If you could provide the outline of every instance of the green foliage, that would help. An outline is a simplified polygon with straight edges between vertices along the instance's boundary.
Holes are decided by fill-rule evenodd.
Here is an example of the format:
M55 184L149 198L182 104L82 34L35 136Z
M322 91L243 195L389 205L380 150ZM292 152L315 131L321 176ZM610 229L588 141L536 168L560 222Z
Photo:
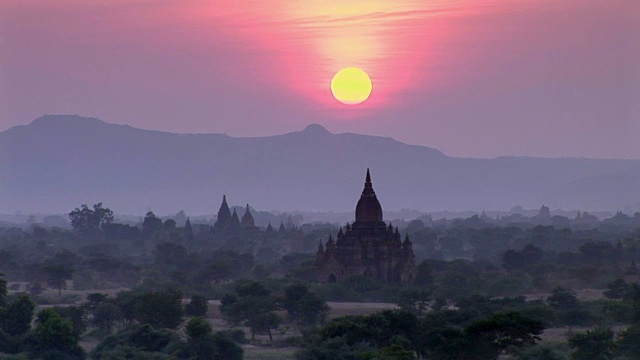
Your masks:
M541 322L527 318L516 312L510 312L492 315L489 319L474 322L465 328L464 332L473 351L470 358L483 359L497 359L502 353L508 353L521 348L535 344L544 329L544 325Z
M602 315L607 322L611 323L626 323L633 318L633 309L631 305L623 302L612 300L604 300L600 302L601 306L600 310Z
M523 350L517 357L518 360L568 360L569 356L568 351L563 348L567 345L559 346L561 345L546 344L542 344L529 347Z
M0 328L10 336L18 336L26 334L30 329L35 305L27 294L20 294L16 299L12 301L6 309L3 309L0 319Z
M217 335L226 337L226 338L230 339L236 343L244 343L246 339L246 335L244 331L241 329L229 329L227 330L223 330L216 333Z
M165 357L174 353L179 345L184 345L177 334L167 329L161 329L157 330L146 324L136 324L106 337L97 345L92 354L92 358L97 360L102 359L108 360L122 358L122 359L129 358L153 359L172 358L174 357Z
M619 338L617 343L618 351L623 355L631 359L640 359L640 325L633 325L623 331L619 334Z
M275 312L279 308L275 298L270 295L270 291L261 284L256 282L245 282L237 285L235 289L238 296L236 297L230 294L226 295L221 304L220 309L224 316L233 324L243 324L248 326L251 330L253 340L256 333L268 333L271 343L273 340L271 330L277 328L282 320Z
M368 343L363 342L354 344L349 344L343 337L333 337L312 345L313 346L308 346L299 351L296 355L296 360L362 360L361 355L374 350Z
M188 322L185 328L187 336L188 336L190 341L196 341L204 338L211 335L212 330L211 326L207 320L200 317L194 317Z
M191 297L190 302L184 306L185 315L192 317L203 317L207 314L208 308L208 303L206 298L199 295L195 295Z
M617 279L607 284L607 290L603 293L607 298L612 299L622 299L626 296L629 289L629 284L622 279Z
M359 274L355 274L350 276L349 276L342 280L341 283L348 288L352 289L358 293L365 293L378 290L382 287L382 284L372 278Z
M8 292L7 285L7 281L3 278L5 274L1 273L0 274L0 307L2 307L6 306L6 300Z
M309 291L308 286L298 283L287 286L285 289L285 297L281 300L282 306L287 312L290 319L295 320L298 318L298 314L299 302L305 294L306 295Z
M420 353L427 356L428 359L439 360L458 360L466 359L465 354L468 349L468 342L462 330L456 327L448 326L443 326L426 329L420 336Z
M320 298L315 292L308 292L299 300L297 318L298 324L304 326L314 326L324 323L330 311L329 307L326 303L324 299Z
M416 267L416 275L414 281L414 285L427 287L433 285L433 272L428 262L429 261L423 261Z
M159 218L157 218L153 212L150 211L146 213L142 226L142 233L144 237L150 238L158 231L162 230L163 224L162 220Z
M60 297L61 295L61 290L67 288L66 281L72 278L74 270L71 265L65 264L58 264L45 267L45 272L46 270L49 285L57 289Z
M144 324L148 324L156 328L163 328L176 329L181 322L183 311L181 302L182 298L182 294L179 290L170 289L165 291L155 292L150 292L144 293L138 296L136 302L136 309L135 316L137 320Z
M408 290L401 290L398 296L397 304L402 310L410 312L419 315L426 311L428 308L431 297L430 292L425 290L420 290L410 289Z
M576 333L569 337L568 342L571 347L575 351L571 354L571 358L575 360L606 360L613 359L615 354L615 349L614 334L612 330L608 328L597 328L581 333Z
M134 321L136 315L137 301L138 301L137 297L133 292L127 291L118 292L114 301L120 312L122 317L123 322L130 324Z
M508 250L503 254L502 259L503 265L505 268L513 270L522 269L539 264L543 259L544 253L542 249L538 247L531 244L527 244L523 250L519 251L512 250Z
M199 358L202 359L236 360L243 360L243 349L239 346L230 338L221 333L216 333L207 341L211 341L212 345L213 351L206 355L211 357Z
M108 295L103 293L92 293L87 295L87 301L89 302L89 306L93 308L94 308L98 305L107 301L108 297Z
M52 308L64 318L69 320L72 322L74 335L78 337L86 331L88 323L88 314L87 310L85 306L57 306Z
M93 311L93 315L92 324L100 330L102 334L110 334L112 329L113 324L117 321L121 319L122 315L119 308L114 304L110 302L104 302L106 303L101 303L96 306Z
M415 346L417 342L417 337L416 329L418 325L418 321L414 314L402 311L397 311L388 310L366 316L347 316L331 320L328 324L319 329L317 334L318 339L314 341L316 346L323 347L328 340L340 338L345 343L350 346L363 343L368 347L372 349L380 349L400 343L408 347ZM407 341L398 341L399 338L403 338Z
M324 300L317 293L309 291L308 287L302 284L296 283L285 288L285 295L280 301L283 307L287 312L290 320L294 320L298 326L314 326L318 324L324 323L330 309Z
M84 204L69 213L69 217L71 221L71 224L75 231L85 236L96 237L99 231L104 225L109 224L113 221L113 212L108 208L104 208L101 202L97 204L93 205L93 210Z
M224 334L212 334L210 325L204 319L196 317L187 322L186 331L189 337L188 342L183 341L176 332L166 329L155 329L148 325L138 324L125 328L115 334L105 337L92 353L92 358L108 360L115 359L178 359L203 360L241 360L243 351L236 343Z
M41 311L37 317L37 324L34 330L33 339L32 351L36 354L44 358L58 352L76 358L83 358L83 351L78 345L78 337L74 334L72 321L63 318L54 310L49 308Z
M412 360L416 359L414 352L403 348L398 345L394 345L372 352L366 352L361 355L361 359L366 360Z
M578 306L578 301L576 297L575 293L567 289L560 287L558 287L551 291L551 295L547 299L548 304L556 309L563 310L567 310L576 309Z

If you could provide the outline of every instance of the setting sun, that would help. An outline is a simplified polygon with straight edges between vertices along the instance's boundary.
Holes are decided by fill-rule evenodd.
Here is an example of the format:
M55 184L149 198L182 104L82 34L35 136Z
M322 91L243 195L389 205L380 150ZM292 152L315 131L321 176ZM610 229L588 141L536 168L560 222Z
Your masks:
M336 100L348 105L355 105L363 102L369 98L372 90L372 83L368 74L359 68L351 67L338 71L334 76L331 82L331 91Z

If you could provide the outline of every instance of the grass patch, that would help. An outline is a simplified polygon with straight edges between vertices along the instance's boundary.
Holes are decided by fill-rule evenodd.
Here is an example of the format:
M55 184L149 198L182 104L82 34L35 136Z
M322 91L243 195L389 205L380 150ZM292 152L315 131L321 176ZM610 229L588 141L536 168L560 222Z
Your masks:
M244 350L244 360L295 360L295 352L299 349L295 348L285 348L271 349L255 347L245 347Z

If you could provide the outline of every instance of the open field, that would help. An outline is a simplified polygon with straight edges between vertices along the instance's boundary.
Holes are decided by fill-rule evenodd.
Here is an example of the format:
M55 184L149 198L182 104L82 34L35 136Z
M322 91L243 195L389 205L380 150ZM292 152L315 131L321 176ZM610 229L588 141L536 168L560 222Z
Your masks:
M245 352L245 359L252 360L291 360L296 359L294 355L297 348L291 347L273 348L268 346L269 342L268 336L264 334L257 334L255 340L252 345L246 344L242 346ZM45 289L40 297L50 299L52 304L37 306L36 312L43 308L57 305L62 306L67 306L84 302L87 294L97 292L106 293L112 298L120 291L129 290L127 289L95 290L84 291L76 290L62 290L61 295L54 289ZM389 303L328 302L330 308L329 319L350 315L367 315L387 309L394 309L398 308L395 304ZM576 327L547 328L541 336L542 342L561 342L566 341L567 337L573 333L587 330L590 328ZM223 318L219 310L220 300L210 300L207 317L215 331L225 330L232 327ZM286 325L273 332L274 345L292 336L300 336L293 325ZM602 290L590 289L575 290L577 297L583 301L591 301L598 300L603 298ZM91 351L98 343L97 339L85 336L80 342L81 346L87 351ZM548 293L526 294L528 300L544 299L550 295ZM13 293L26 290L26 284L20 282L18 286L14 286L10 292ZM244 330L249 340L250 337L249 328L237 327ZM613 330L617 332L625 328L613 326ZM281 316L285 317L286 313L281 310ZM185 304L189 299L184 299ZM14 283L8 283L10 287ZM255 346L261 344L266 346ZM56 300L61 302L56 304Z
M299 349L295 348L267 348L251 346L244 346L244 360L295 360L295 352Z

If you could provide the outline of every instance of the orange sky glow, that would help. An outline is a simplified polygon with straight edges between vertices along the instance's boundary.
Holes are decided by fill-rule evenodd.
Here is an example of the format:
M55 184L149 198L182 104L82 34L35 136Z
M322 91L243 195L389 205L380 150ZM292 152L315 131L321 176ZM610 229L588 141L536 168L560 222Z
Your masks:
M98 117L111 122L164 131L225 133L235 136L261 136L299 130L311 122L320 123L335 132L352 132L389 136L408 143L432 146L452 155L491 156L504 155L626 157L640 157L638 141L640 104L640 1L626 0L192 0L1 0L0 5L0 130L29 122L44 114L79 114ZM374 89L367 100L351 107L334 99L329 86L334 73L346 67L359 67L371 77Z
M234 29L229 35L240 41L268 50L275 60L265 71L275 71L281 87L302 97L312 105L334 110L333 116L360 117L377 108L402 104L402 93L431 82L444 87L443 79L438 79L439 46L448 39L443 20L450 16L463 16L479 10L477 1L465 0L433 1L399 0L330 0L324 1L302 0L304 1L241 2L237 3L215 2L202 16L211 18L218 28ZM367 72L373 80L375 90L370 99L356 107L346 107L334 100L329 89L330 80L335 72L345 67L358 67Z

